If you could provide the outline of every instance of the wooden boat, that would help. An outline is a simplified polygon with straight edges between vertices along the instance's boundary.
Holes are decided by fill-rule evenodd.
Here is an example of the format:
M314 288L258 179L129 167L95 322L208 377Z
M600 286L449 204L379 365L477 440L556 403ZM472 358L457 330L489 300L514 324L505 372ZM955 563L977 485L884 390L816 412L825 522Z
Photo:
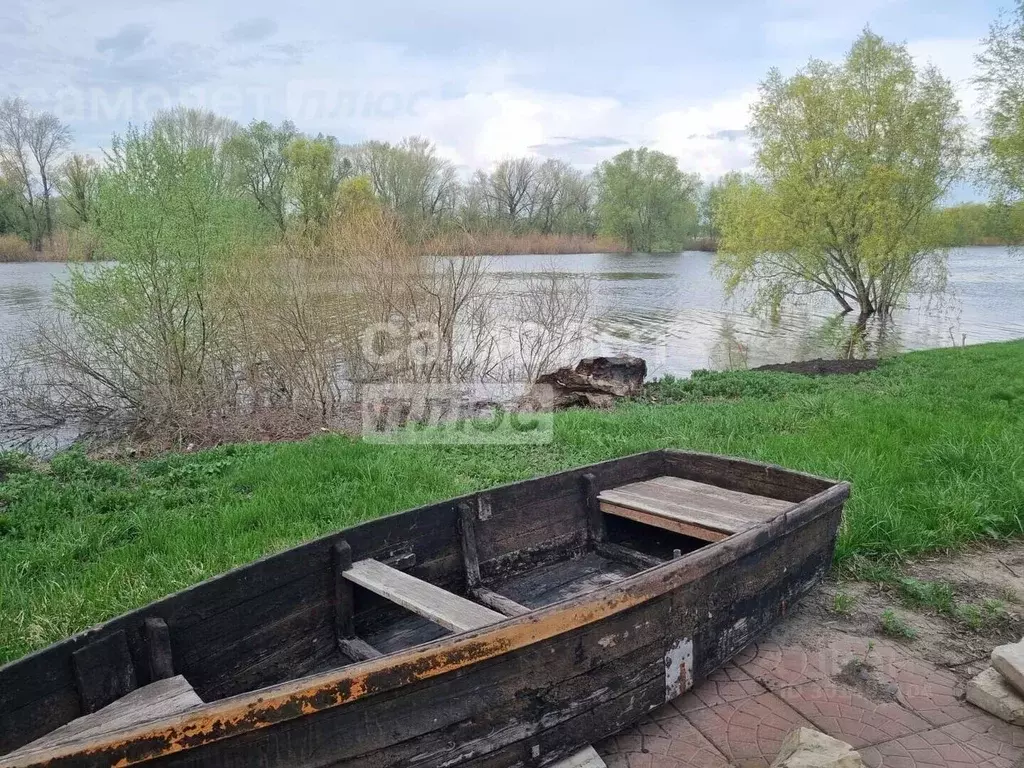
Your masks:
M290 768L313 766L543 766L566 758L680 694L738 652L822 578L829 567L849 485L748 461L670 450L649 452L489 490L367 522L242 567L129 613L0 668L0 766L278 766Z

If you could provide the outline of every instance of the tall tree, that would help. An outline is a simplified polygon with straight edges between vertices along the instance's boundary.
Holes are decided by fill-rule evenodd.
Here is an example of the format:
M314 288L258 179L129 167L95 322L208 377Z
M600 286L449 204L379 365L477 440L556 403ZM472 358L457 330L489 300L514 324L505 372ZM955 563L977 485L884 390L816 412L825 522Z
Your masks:
M339 185L343 179L351 175L351 164L348 159L343 157L340 145L334 137L319 135L313 138L302 136L296 138L289 144L285 156L292 169L288 185L301 222L305 231L314 236L325 225L334 206Z
M41 249L44 236L51 237L53 232L52 200L54 172L70 142L70 131L53 114L34 112L23 99L7 99L0 101L0 171L8 182L20 190L19 206L25 232L35 248Z
M626 150L600 166L598 171L600 228L603 233L624 240L632 251L679 248L694 233L696 225L696 197L701 182L697 175L683 173L672 156L645 148Z
M720 234L717 220L720 203L728 187L741 183L744 177L741 173L733 171L725 174L720 178L704 187L701 192L698 203L698 218L700 235L706 238L717 239Z
M60 194L60 198L69 213L73 227L89 223L93 217L100 171L98 165L92 158L79 154L74 154L62 164L55 179L55 186Z
M499 162L486 178L484 189L486 195L490 200L496 213L507 227L514 231L520 229L522 223L530 217L535 201L536 183L539 169L536 161L527 157L507 158Z
M235 183L256 202L259 207L276 225L281 233L285 233L287 206L286 187L291 169L289 159L289 146L298 135L294 125L288 120L276 127L265 121L254 121L246 128L238 131L227 140L225 148Z
M35 163L43 209L45 233L47 237L53 239L54 221L52 201L56 168L71 142L71 131L54 115L49 113L36 114L31 122L29 136L29 148Z
M368 177L378 200L407 218L419 218L432 223L441 221L453 214L458 190L458 181L454 164L437 155L436 147L428 139L412 136L395 145L385 142L371 141L363 145L357 154L356 169Z
M579 234L587 231L591 210L591 186L583 173L566 162L558 159L549 159L539 166L536 172L530 225L541 233Z
M718 209L722 235L717 260L730 289L748 281L756 286L758 301L776 312L787 297L817 292L829 293L847 312L857 306L863 319L876 312L890 312L908 291L939 287L944 277L944 257L936 252L937 234L928 224L938 202L964 169L967 133L952 86L933 66L917 69L905 46L890 44L866 29L840 65L813 59L795 76L785 79L777 69L769 73L753 111L752 133L757 143L755 180L730 187Z
M172 149L182 154L192 151L202 151L212 162L211 170L215 171L217 183L224 187L229 186L229 164L225 148L230 138L241 129L236 122L205 109L180 106L157 112L151 123L149 131Z
M983 50L977 57L978 70L974 80L980 90L984 125L983 148L985 176L996 196L1006 202L1024 200L1024 0L1017 0L1013 12L1003 14L991 25L989 34L983 42Z

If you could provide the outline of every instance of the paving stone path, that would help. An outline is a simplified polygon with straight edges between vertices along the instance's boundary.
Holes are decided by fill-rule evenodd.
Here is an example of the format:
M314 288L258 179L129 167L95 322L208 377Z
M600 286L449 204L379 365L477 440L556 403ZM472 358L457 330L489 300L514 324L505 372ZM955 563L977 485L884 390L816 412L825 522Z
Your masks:
M837 632L827 633L815 649L773 642L772 636L745 649L738 657L688 693L652 712L638 725L595 745L610 768L768 768L789 730L799 726L812 727L854 745L870 768L1024 768L1024 728L1007 725L965 702L960 680L948 670L913 656L895 643Z

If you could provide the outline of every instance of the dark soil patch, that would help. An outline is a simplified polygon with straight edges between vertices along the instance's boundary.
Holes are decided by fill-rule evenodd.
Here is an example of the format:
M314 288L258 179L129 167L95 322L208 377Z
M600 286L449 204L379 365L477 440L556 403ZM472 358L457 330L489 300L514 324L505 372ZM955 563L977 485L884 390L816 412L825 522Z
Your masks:
M835 680L860 691L870 699L883 702L895 700L898 692L898 687L892 683L884 683L876 678L873 665L863 659L855 658L846 663L839 674L834 676Z
M817 359L806 361L798 361L782 364L771 364L758 367L751 370L760 371L781 372L815 376L856 374L874 370L878 367L879 361L875 359L852 359L838 360Z

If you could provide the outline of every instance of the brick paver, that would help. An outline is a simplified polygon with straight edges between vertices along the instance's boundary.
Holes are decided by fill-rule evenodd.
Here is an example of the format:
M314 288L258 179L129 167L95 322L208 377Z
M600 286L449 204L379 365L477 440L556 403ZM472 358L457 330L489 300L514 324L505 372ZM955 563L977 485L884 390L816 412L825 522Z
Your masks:
M673 704L681 713L740 700L764 693L767 689L752 678L749 674L737 666L730 663L721 668L699 683L691 691L676 699Z
M894 701L881 701L873 700L856 691L827 682L812 682L781 690L777 695L822 731L852 745L855 749L896 739L900 737L930 729L932 725Z
M808 721L774 694L764 693L759 695L688 712L685 717L738 768L767 768L775 757L786 735L796 727L812 727Z
M672 703L656 710L643 723L598 746L611 768L727 768L766 768L772 762L786 734L798 726L813 727L853 745L871 768L1024 768L1024 730L998 721L966 703L957 677L890 642L835 632L819 650L769 641L752 644L733 661Z
M829 676L828 670L822 668L822 655L797 646L782 646L772 641L752 643L735 658L736 665L766 687L772 690L822 679Z
M599 743L594 746L605 760L609 768L729 768L729 762L704 736L671 705L665 705L635 726Z
M987 715L978 715L970 719L861 750L865 764L872 768L992 768L1017 768L1024 756L1024 729L1006 724Z
M927 662L904 655L893 662L892 679L898 689L897 700L905 707L937 727L971 718L977 714L978 710L963 700L963 689L954 675Z

